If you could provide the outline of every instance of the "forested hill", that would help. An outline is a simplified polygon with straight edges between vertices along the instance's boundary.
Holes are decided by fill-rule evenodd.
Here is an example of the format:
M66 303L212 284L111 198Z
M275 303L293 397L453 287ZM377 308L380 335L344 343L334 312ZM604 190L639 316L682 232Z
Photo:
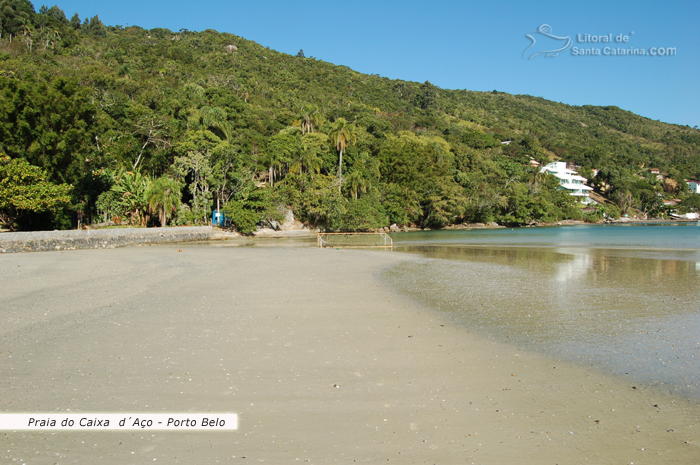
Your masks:
M533 169L530 162L568 161L589 179L599 170L592 183L622 210L635 208L653 215L663 214L663 198L684 199L681 208L696 209L683 179L700 178L700 130L657 122L614 107L570 106L529 96L441 89L429 83L410 82L363 74L310 57L286 55L232 34L103 25L98 16L81 20L76 13L69 19L58 6L36 10L27 0L0 0L0 153L0 205L0 219L15 227L75 227L77 220L96 223L108 218L144 224L196 224L210 221L212 209L219 205L242 231L250 231L258 223L274 219L288 207L302 220L329 229L369 229L396 223L434 227L463 222L529 223L582 217L581 208L556 189L556 182ZM29 183L35 187L34 201L15 201ZM588 215L594 220L604 212L617 214L611 204ZM665 180L649 174L649 168L660 168Z

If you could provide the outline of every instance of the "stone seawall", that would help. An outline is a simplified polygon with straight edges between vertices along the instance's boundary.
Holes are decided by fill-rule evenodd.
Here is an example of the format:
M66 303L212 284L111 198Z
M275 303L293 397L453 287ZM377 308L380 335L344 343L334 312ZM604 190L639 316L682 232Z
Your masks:
M213 231L211 225L202 227L143 228L84 230L54 231L0 233L0 253L8 253L92 249L125 247L139 245L150 245L179 242L209 240L212 236Z

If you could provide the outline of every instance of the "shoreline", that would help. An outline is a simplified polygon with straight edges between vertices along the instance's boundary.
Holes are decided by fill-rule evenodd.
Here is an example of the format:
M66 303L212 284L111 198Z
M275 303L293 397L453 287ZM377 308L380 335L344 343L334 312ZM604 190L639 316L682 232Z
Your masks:
M7 255L0 261L0 277L7 292L1 297L7 323L0 331L0 349L5 383L0 384L3 413L54 411L89 412L238 412L240 429L232 433L131 433L31 432L0 432L6 440L2 458L43 463L90 462L99 457L114 463L194 463L234 460L241 463L308 461L312 463L339 461L435 463L651 463L695 464L700 452L700 405L655 390L630 386L620 379L491 340L392 290L379 280L379 271L412 259L410 254L309 248L212 247L188 245Z
M281 239L301 239L313 237L319 233L318 229L305 228L276 230L263 228L248 236L216 227L208 226L195 226L189 227L94 229L77 230L17 232L0 232L0 254L30 252L39 252L69 250L102 249L173 243L183 243L199 241L239 241L244 242L256 239L274 238ZM576 220L566 220L555 223L541 223L519 226L517 228L530 228L584 225L654 224L697 223L697 220L687 220L681 219L663 220L620 219L620 220L592 223ZM495 229L512 229L516 228L495 224L476 223L452 225L439 229L408 227L383 228L371 232L398 234L404 232L416 232Z

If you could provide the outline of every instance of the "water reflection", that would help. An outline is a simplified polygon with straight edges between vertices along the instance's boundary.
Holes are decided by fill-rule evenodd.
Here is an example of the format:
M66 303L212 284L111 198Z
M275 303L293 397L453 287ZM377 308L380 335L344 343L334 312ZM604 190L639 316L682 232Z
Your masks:
M448 244L532 246L557 247L584 247L642 249L685 249L697 251L700 240L700 223L656 223L643 225L639 224L617 224L558 226L533 228L453 230L435 231L420 231L397 234L391 234L395 245L405 245Z
M560 283L564 283L571 280L580 279L589 273L593 269L595 265L594 261L590 255L580 254L571 255L571 260L565 261L556 265L555 270L555 280Z
M399 245L395 249L402 252L417 253L430 258L454 259L511 265L523 269L534 270L545 273L550 272L557 281L565 282L585 276L589 279L610 278L620 270L625 270L625 273L633 273L648 280L652 278L671 277L678 275L698 276L700 269L700 261L696 261L698 251L668 251L663 253L631 250L554 247L499 247L404 245Z
M385 278L404 292L434 307L453 312L463 322L504 340L596 366L652 384L668 386L674 391L700 398L700 338L699 270L693 252L666 255L674 258L646 258L645 252L579 248L424 246L405 246L401 250L420 254L426 259L402 264L386 273Z

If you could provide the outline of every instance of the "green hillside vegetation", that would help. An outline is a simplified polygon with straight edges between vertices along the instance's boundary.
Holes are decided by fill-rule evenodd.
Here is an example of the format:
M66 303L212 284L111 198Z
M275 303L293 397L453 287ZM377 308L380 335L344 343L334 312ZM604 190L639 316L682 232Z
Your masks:
M28 0L0 0L0 152L35 166L68 202L52 202L50 207L3 210L4 220L14 228L74 228L79 220L96 224L110 219L139 225L208 224L217 205L228 214L238 231L249 232L265 221L280 220L285 208L291 208L297 218L320 228L335 230L366 230L394 224L436 228L464 222L495 222L512 225L585 218L596 220L605 212L612 215L638 210L650 215L664 214L663 198L682 199L680 210L698 208L683 179L700 177L700 131L696 128L660 123L614 107L571 106L525 95L441 89L429 83L416 83L363 74L309 57L283 54L237 36L210 30L195 32L104 25L97 16L82 21L76 14L69 19L58 6L36 10ZM528 163L532 157L543 164L556 159L574 164L611 203L588 213L559 189L555 178L542 175ZM667 178L660 181L647 173L649 168L659 168ZM591 169L601 170L594 180Z

